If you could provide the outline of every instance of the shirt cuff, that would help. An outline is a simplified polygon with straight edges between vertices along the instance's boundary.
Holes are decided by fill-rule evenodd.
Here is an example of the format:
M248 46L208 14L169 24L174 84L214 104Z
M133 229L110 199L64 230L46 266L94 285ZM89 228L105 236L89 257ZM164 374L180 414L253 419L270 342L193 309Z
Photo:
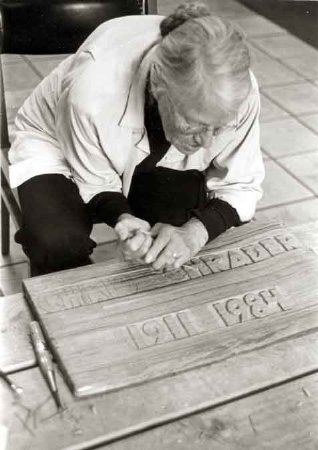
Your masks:
M209 237L208 241L212 240L232 226L238 226L242 224L237 212L230 204L218 198L213 198L215 199L210 200L207 205L201 208L196 209L192 211L192 215L198 218L203 224L206 228L208 232Z
M89 212L92 218L94 223L103 223L103 222L112 227L115 226L120 215L124 213L132 213L127 199L123 194L116 192L101 192L93 197L88 203Z

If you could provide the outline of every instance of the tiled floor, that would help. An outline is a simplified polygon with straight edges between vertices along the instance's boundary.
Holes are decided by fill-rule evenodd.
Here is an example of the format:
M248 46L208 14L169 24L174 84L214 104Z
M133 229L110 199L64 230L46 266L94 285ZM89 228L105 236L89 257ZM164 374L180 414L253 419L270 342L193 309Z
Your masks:
M289 224L318 220L318 51L270 21L258 15L234 0L211 0L207 1L216 15L235 21L247 37L251 49L253 70L259 81L262 105L261 120L261 143L264 154L266 170L266 179L264 183L264 195L258 206L256 217L262 219L278 218ZM53 57L47 56L32 58L17 56L7 56L4 60L4 68L6 79L8 116L11 124L18 108L34 86L60 62L63 56ZM28 276L28 264L19 246L13 242L10 255L0 260L1 289L6 294L21 291L21 279ZM103 243L114 240L115 236L112 230L103 225L99 225L94 228L93 237L99 244L94 256L96 261L102 261L105 256L106 248ZM160 14L167 14L173 10L175 4L174 0L158 0Z

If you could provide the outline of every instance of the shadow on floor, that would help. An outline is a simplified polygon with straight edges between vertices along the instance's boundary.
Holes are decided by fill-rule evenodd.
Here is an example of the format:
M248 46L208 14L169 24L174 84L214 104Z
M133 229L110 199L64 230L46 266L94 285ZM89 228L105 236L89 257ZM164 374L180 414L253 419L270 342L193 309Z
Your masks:
M303 1L291 0L287 1L273 0L238 0L239 2L279 25L306 42L318 49L318 1Z

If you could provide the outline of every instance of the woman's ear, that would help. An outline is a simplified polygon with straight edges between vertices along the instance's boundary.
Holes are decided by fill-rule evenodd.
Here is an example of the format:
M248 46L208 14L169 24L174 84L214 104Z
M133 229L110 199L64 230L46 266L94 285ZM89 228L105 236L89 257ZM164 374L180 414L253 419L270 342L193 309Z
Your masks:
M158 86L158 81L160 78L160 69L156 62L153 62L150 69L150 79L153 87L154 86Z
M155 62L153 63L152 64L150 70L150 89L151 93L155 99L157 99L157 95L160 84L160 70L157 64Z

